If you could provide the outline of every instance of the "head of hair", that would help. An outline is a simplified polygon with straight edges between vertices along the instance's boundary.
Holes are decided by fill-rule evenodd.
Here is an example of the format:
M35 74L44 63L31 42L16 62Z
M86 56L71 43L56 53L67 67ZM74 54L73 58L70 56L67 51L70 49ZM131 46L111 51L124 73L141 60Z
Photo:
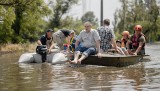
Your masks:
M103 21L104 25L110 25L110 20L108 19L106 19Z
M117 40L116 43L120 43L121 45L121 40Z
M89 22L85 22L84 25L85 26L91 26L93 25Z
M49 30L46 30L46 32L55 32L51 29L47 29Z

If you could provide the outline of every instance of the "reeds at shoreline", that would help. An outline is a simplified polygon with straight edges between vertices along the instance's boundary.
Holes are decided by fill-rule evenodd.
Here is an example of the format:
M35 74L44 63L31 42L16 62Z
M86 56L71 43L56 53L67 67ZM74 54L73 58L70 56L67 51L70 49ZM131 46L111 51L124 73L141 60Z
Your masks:
M26 51L31 52L35 51L35 49L37 45L36 43L28 43L24 44L1 44L0 47L0 52L9 52L22 51Z

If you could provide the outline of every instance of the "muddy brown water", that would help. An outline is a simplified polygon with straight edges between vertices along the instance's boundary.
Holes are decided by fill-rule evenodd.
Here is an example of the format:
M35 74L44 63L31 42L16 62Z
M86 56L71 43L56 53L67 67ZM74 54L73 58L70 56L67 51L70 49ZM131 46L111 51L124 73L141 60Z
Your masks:
M20 64L17 62L21 53L12 53L8 54L0 55L0 91L160 91L160 44L147 44L146 49L146 53L150 55L151 59L151 61L140 62L140 63L133 65L119 68L115 67L94 66L90 65L77 67L70 67L70 66L66 64L56 65L52 65L48 63L43 63L35 64L37 63L29 64Z

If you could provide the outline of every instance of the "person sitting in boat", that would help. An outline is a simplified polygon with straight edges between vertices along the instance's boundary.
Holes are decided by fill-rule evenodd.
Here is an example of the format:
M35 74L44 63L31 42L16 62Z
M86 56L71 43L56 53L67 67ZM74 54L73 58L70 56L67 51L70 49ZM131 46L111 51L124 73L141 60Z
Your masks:
M69 47L70 41L70 35L73 35L71 34L75 32L72 30L62 29L60 30L59 30L54 33L53 33L52 37L53 35L53 41L58 44L57 45L62 51L64 48L64 46L63 45L66 40L67 44L67 49Z
M122 42L121 44L121 40L116 40L116 42L117 46L121 48Z
M126 44L127 42L130 38L130 33L127 31L123 31L122 33L121 44L121 48L126 55L128 55L129 54L126 48Z
M119 53L121 53L118 49L116 44L114 31L109 27L110 23L110 20L109 19L105 19L103 22L103 26L102 26L98 28L97 29L98 32L101 39L100 42L100 47L102 52L108 52L108 49L110 49L114 48L116 52L117 51Z
M135 25L134 29L134 33L129 40L128 42L127 40L127 45L126 43L127 49L129 54L136 55L145 55L145 45L146 41L145 36L142 32L142 26L140 25ZM131 44L133 49L130 49L129 44Z
M81 61L88 57L88 56L93 55L97 53L98 57L101 57L100 48L100 37L97 31L91 28L92 26L93 25L89 22L85 22L84 25L85 29L80 32L80 35L79 33L77 40L76 38L75 49L74 60L69 62L72 64L81 64ZM82 51L82 54L80 58L79 57L81 53ZM79 44L80 41L80 46Z
M52 51L50 50L54 48L53 37L52 36L53 30L52 29L48 29L45 34L44 36L43 34L37 42L38 45L46 45L48 50L48 54L49 53Z
M120 53L120 54L125 55L125 54L122 47L121 48L122 43L121 40L116 40L116 42L117 48Z

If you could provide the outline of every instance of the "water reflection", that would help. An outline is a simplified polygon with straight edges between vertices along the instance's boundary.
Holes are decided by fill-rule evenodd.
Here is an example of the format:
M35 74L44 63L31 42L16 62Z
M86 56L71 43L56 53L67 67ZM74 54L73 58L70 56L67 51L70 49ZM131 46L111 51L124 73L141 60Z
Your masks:
M70 67L70 65L52 65L48 63L36 64L18 64L17 61L19 57L20 54L16 53L17 54L11 54L0 56L0 91L54 91L86 91L118 91L148 91L152 90L159 91L160 89L160 65L159 67L160 62L158 61L160 57L159 57L158 53L160 53L159 49L158 48L155 54L155 47L153 47L150 44L147 48L147 54L148 52L151 56L152 61L142 62L138 64L122 68L111 67L95 66Z

